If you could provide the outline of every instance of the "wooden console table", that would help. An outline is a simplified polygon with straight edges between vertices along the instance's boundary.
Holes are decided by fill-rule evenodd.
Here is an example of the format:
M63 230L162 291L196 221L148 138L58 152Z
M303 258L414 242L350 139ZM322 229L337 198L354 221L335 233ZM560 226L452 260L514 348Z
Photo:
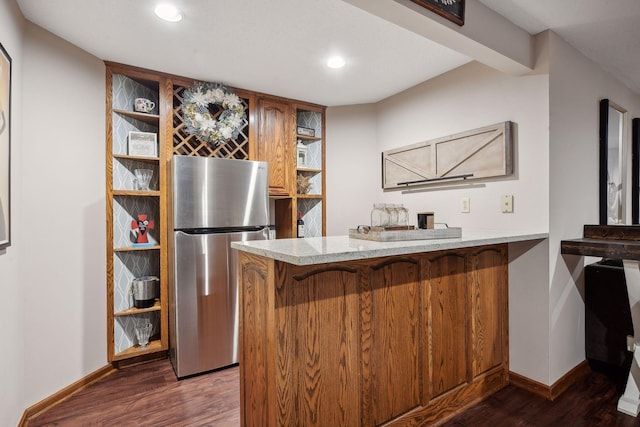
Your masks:
M623 263L635 336L627 338L627 349L634 353L634 359L629 374L624 394L620 397L617 407L619 411L636 417L640 412L640 226L607 225L585 225L582 239L565 240L561 241L561 254L567 254L622 259Z

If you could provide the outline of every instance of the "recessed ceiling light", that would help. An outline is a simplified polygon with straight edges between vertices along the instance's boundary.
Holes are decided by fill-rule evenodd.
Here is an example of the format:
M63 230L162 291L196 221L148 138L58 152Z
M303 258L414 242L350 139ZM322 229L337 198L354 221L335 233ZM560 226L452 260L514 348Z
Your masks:
M172 5L168 4L160 4L155 7L154 11L157 16L162 19L171 22L177 22L181 21L183 17L181 11L176 7Z
M327 66L331 68L341 68L345 66L346 62L344 58L340 56L335 56L330 58L327 62Z

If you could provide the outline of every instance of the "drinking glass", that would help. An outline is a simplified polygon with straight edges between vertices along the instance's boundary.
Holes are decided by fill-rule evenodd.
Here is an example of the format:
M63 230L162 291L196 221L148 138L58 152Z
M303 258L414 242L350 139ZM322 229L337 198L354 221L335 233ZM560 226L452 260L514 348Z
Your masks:
M153 170L149 169L135 169L134 172L137 182L138 189L144 191L148 191L151 178L153 174Z
M136 337L141 348L146 347L149 341L149 337L150 337L153 325L150 323L144 323L135 327Z

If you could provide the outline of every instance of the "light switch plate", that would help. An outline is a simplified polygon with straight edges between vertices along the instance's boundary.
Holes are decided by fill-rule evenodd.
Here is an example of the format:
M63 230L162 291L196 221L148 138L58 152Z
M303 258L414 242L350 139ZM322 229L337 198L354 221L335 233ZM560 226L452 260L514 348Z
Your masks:
M470 211L470 201L469 197L465 197L461 199L460 213L469 213Z
M513 195L504 195L502 199L502 213L513 213L514 210L513 205L514 199Z

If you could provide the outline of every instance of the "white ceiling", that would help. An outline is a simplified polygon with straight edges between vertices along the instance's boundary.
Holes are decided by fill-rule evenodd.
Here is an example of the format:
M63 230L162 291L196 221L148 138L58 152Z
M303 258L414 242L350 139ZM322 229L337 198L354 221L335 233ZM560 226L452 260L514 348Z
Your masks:
M173 0L184 12L185 19L177 24L163 22L153 15L154 0L16 0L27 19L101 59L128 64L179 75L331 106L375 102L466 63L471 59L361 10L341 0ZM532 34L550 28L640 94L640 0L479 0ZM339 71L325 67L326 59L335 52L346 56L347 66Z
M480 2L502 15L531 34L536 34L547 29L551 29L562 38L639 94L640 94L640 1L634 0L480 0Z

